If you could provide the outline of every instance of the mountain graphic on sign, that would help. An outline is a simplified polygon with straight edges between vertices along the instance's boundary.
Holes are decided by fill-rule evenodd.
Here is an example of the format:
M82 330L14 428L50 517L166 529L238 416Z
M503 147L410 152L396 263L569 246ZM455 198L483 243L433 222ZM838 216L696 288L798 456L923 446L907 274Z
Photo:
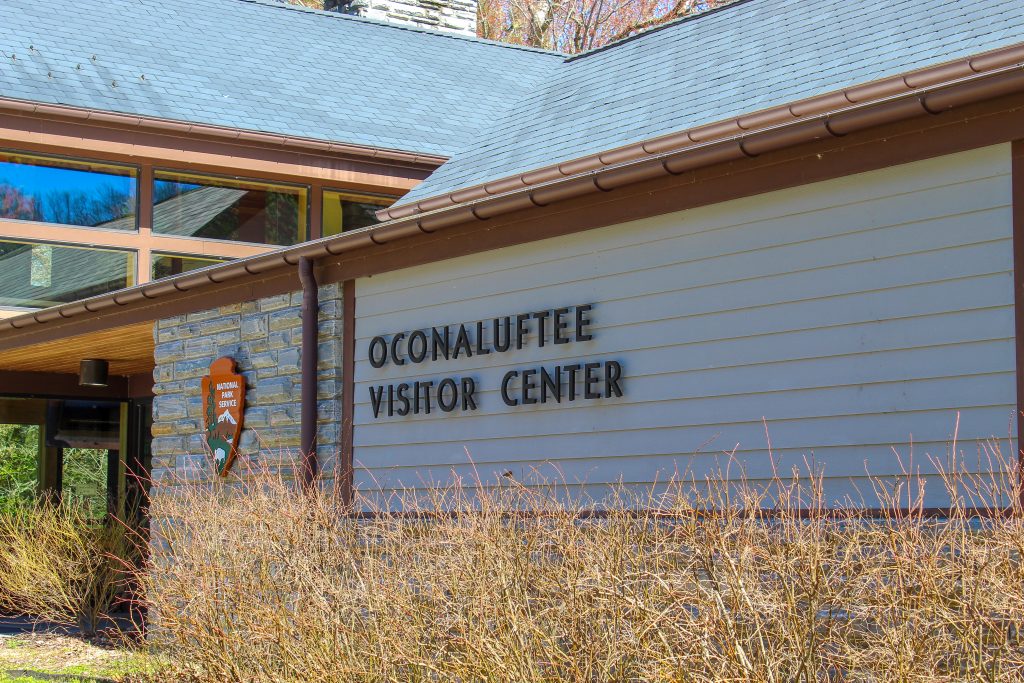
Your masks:
M236 420L233 418L228 410L226 410L218 417L217 422L219 423L228 422L233 425L237 424Z

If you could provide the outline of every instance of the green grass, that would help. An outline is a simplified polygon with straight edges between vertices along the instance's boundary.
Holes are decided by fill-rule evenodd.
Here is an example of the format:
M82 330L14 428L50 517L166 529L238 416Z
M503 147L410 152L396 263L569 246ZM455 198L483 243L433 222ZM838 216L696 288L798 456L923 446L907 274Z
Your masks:
M144 652L118 648L100 647L75 638L49 635L42 636L28 635L0 640L0 683L38 683L42 681L55 681L61 683L139 683L153 680L161 669L157 661Z

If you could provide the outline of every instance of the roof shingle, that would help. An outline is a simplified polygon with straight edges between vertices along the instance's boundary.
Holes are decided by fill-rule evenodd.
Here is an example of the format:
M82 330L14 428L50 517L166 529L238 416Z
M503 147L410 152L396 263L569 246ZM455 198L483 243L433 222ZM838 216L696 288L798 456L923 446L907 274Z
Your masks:
M476 136L479 143L465 147L398 203L402 205L660 136L1014 44L1024 41L1024 3L1019 0L745 0L712 13L680 20L624 41L567 60L542 86L523 98Z
M80 0L55 6L36 0L0 1L0 96L376 147L449 156L563 62L563 55L278 4L262 0Z

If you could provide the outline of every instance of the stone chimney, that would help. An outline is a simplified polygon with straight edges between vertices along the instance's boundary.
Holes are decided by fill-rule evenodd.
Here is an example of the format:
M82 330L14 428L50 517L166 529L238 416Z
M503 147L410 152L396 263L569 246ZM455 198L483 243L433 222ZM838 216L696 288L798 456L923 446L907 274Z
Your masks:
M352 15L402 24L475 36L477 19L477 0L325 0L325 9Z

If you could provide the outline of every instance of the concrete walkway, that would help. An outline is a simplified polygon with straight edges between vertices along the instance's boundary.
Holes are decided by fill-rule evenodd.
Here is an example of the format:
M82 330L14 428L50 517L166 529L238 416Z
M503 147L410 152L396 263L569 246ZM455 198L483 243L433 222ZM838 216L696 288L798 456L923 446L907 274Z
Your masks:
M26 617L15 617L0 615L0 638L11 637L27 633L53 633L65 635L72 635L78 632L78 628L45 622L38 622Z

